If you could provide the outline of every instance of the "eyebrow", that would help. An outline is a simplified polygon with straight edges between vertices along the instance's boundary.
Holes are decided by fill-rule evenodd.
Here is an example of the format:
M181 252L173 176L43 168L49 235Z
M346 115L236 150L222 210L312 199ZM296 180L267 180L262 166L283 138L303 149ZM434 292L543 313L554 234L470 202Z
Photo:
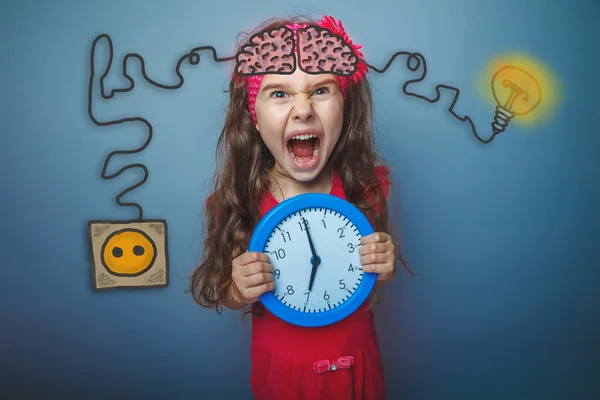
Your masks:
M328 79L318 82L317 82L309 87L314 88L315 88L327 85L328 84L333 84L337 85L337 81L336 80L332 78L328 78ZM288 87L289 86L278 83L268 83L262 90L262 91L266 91L272 89L284 89Z

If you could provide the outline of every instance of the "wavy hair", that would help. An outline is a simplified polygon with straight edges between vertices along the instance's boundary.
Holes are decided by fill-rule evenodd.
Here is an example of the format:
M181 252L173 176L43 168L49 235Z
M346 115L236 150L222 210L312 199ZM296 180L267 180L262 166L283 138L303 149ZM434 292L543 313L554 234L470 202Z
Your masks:
M247 104L247 88L245 79L239 77L234 70L229 85L229 100L224 125L217 143L216 170L213 179L213 192L205 203L204 224L204 243L202 260L191 276L189 289L195 301L204 308L215 308L219 314L232 285L232 260L247 251L252 232L259 221L259 204L263 194L270 186L269 174L275 163L274 158L264 143L252 120ZM373 104L370 84L366 78L360 80L358 84L349 85L344 107L343 124L340 137L329 159L330 167L339 172L347 200L359 208L371 222L375 231L388 233L394 237L399 233L388 227L388 207L380 181L374 173L374 167L386 164L381 156L376 153L373 130ZM290 24L317 24L314 20L303 16L268 20L251 32L239 37L236 53L250 36L263 30ZM412 275L400 251L400 246L396 244L396 257ZM255 302L250 309L258 315L262 315L262 306ZM371 297L371 306L377 302L376 294ZM247 308L242 316L251 311Z

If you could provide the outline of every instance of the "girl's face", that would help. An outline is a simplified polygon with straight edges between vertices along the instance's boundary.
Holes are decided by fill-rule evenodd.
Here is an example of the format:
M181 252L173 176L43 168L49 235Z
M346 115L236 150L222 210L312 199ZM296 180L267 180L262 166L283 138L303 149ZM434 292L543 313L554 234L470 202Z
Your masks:
M333 74L322 74L316 75L306 74L298 68L292 75L268 74L263 78L255 104L255 109L257 122L256 127L266 145L274 157L278 171L300 182L309 182L316 178L325 166L341 133L343 118L344 99L339 87L339 77Z

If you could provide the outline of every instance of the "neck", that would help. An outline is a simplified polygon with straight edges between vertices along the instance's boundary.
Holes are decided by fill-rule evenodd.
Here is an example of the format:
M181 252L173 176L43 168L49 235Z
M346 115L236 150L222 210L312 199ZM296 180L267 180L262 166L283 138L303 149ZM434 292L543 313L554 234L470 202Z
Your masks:
M321 170L317 177L311 181L303 182L295 180L294 178L290 176L276 164L270 173L271 182L270 191L278 202L285 200L300 194L309 193L330 193L332 186L332 178L331 169L328 165Z

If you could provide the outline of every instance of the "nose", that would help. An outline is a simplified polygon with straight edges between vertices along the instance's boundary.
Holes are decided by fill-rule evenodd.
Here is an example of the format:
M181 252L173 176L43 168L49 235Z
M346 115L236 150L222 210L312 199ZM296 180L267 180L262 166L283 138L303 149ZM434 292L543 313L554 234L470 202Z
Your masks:
M295 99L292 106L291 115L292 120L301 121L308 120L312 118L314 114L313 106L312 101L308 98L304 96L300 95Z

